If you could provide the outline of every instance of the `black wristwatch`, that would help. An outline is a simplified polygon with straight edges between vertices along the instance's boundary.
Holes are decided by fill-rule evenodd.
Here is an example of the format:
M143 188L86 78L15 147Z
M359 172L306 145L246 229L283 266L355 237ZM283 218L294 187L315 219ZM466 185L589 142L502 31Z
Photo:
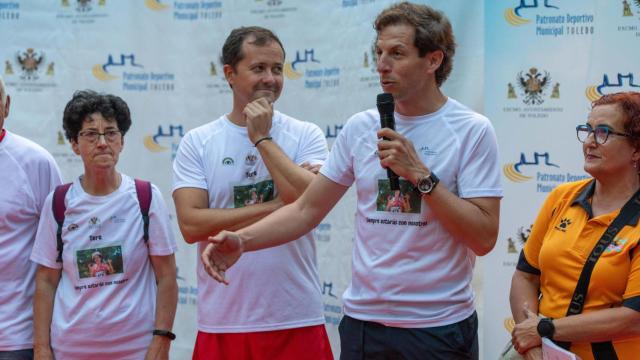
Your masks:
M540 336L545 338L552 339L555 331L555 327L551 318L541 318L537 326L537 331Z
M176 335L170 331L168 330L164 330L156 329L151 333L155 336L163 336L168 338L173 341L174 340L176 339Z
M418 179L416 185L416 189L422 194L430 194L435 188L439 182L439 178L432 172L428 176L424 176Z

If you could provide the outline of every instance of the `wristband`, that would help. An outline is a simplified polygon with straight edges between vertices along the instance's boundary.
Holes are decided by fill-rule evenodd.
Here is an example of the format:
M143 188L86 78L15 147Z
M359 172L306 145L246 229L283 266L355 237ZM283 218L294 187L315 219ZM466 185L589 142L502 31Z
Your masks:
M170 340L174 340L176 339L176 335L170 331L168 330L162 330L156 329L151 333L155 336L163 336L169 338Z
M259 144L263 141L268 140L272 140L272 137L270 136L265 136L267 137L263 137L259 139L254 143L254 147L257 147L258 145Z

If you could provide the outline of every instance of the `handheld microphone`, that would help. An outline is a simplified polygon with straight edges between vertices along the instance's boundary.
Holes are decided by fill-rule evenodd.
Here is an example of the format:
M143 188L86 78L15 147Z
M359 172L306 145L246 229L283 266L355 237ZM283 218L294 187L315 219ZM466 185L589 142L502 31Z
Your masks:
M377 94L377 106L380 116L381 128L388 128L395 131L394 106L394 100L392 94L388 93ZM391 190L395 191L400 189L399 183L399 179L398 175L393 172L394 171L387 167L387 173ZM383 137L384 140L390 140L389 138Z

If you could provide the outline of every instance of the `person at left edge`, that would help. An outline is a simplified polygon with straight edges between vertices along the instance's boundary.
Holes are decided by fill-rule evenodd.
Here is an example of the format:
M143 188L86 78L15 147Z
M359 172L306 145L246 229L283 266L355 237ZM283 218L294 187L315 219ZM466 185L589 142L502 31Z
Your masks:
M36 267L29 259L29 254L35 238L38 220L45 198L61 181L59 170L52 156L40 146L4 128L4 120L8 117L11 100L0 77L0 174L0 249L0 323L0 360L30 360L33 355L33 320L32 301L34 290L34 278Z
M124 144L124 136L131 124L129 108L121 98L87 90L76 92L64 110L63 127L74 152L81 157L84 165L84 173L73 181L64 199L66 209L62 232L62 263L58 262L56 223L52 209L52 193L46 198L31 259L38 264L34 305L34 352L37 359L167 359L171 340L175 337L171 332L177 303L176 269L174 255L176 245L166 206L157 187L151 184L151 201L149 215L148 241L144 239L143 220L134 180L115 169ZM100 253L101 261L112 264L112 272L102 272L103 277L91 273L88 267L96 252Z

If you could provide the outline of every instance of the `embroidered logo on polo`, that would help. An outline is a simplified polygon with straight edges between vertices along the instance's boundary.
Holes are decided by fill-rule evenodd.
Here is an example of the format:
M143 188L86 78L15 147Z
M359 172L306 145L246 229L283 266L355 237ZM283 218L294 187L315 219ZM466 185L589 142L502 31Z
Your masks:
M555 226L555 229L564 232L566 232L568 226L572 224L571 220L568 218L562 218L559 223L559 224Z
M235 162L234 161L231 157L225 157L222 161L222 165L227 166L233 166Z
M621 239L617 237L609 244L609 246L605 249L604 254L614 252L620 253L623 249L628 240L626 239Z
M77 224L73 223L71 224L67 227L67 231L70 232L78 229L79 226Z

